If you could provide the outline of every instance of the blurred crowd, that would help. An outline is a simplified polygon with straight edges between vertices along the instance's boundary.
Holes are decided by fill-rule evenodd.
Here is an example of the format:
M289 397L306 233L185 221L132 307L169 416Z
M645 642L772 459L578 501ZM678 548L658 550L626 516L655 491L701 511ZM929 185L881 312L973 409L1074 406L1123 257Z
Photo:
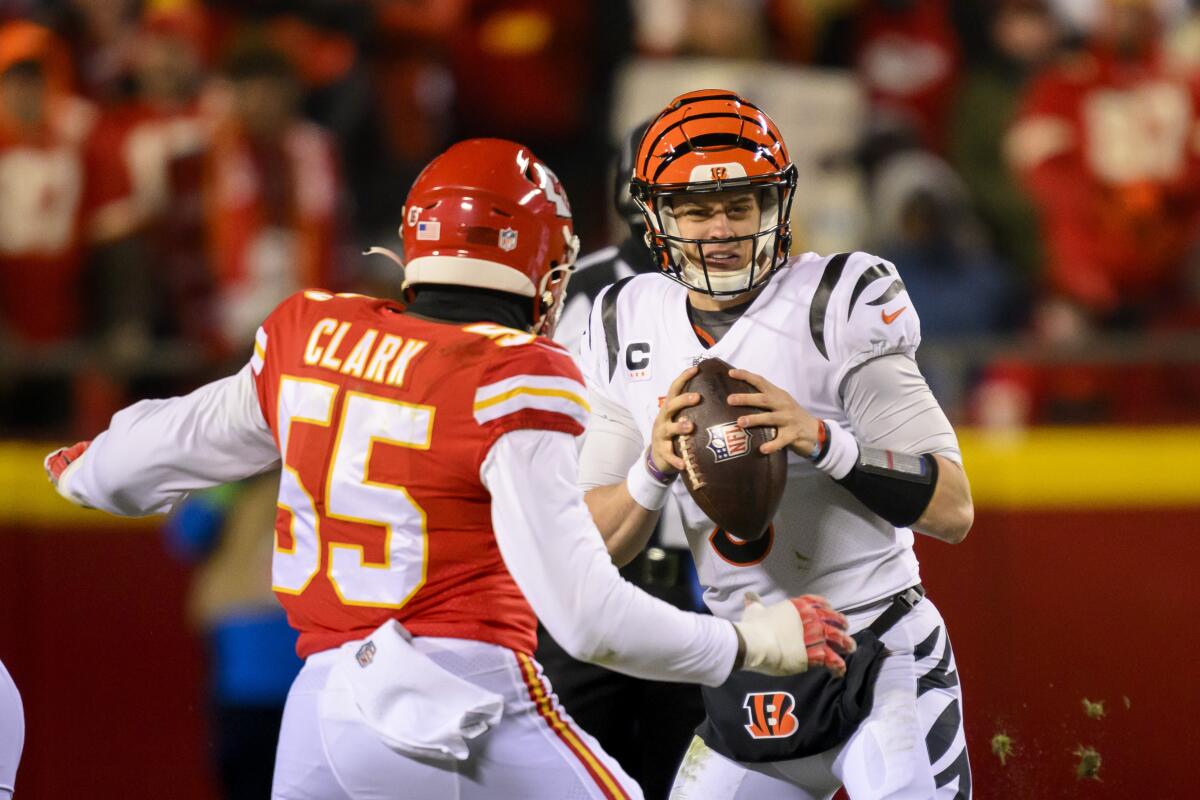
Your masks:
M649 60L704 58L775 63L855 75L870 110L862 129L845 131L867 200L868 236L857 246L896 261L922 316L931 383L959 418L988 425L1072 422L1194 422L1200 419L1200 42L1198 0L348 0L10 0L0 4L0 436L91 435L131 398L183 391L244 361L257 324L283 297L304 286L396 295L401 276L390 261L361 255L371 244L398 247L396 232L407 188L423 163L457 139L488 134L525 142L558 171L571 199L586 252L607 245L623 228L611 220L612 123L619 75ZM772 98L749 94L774 115Z

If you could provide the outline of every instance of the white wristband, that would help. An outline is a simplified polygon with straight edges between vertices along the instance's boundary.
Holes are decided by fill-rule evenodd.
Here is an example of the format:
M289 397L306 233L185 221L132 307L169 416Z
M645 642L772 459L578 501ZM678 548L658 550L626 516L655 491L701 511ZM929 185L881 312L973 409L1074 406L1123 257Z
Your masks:
M823 421L828 431L829 439L828 446L824 455L820 460L814 463L817 469L837 480L841 479L848 475L854 467L859 457L859 447L856 439L836 422L825 418Z
M662 509L666 503L670 487L659 482L648 472L644 463L644 452L634 463L629 470L626 482L626 487L631 497L640 505L647 510L654 511Z

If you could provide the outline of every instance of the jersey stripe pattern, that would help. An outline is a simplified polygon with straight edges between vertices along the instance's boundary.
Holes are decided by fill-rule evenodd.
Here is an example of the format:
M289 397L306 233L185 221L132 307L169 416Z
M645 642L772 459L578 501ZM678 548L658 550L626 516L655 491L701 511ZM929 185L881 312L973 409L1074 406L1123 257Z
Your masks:
M564 347L545 340L538 340L528 344L504 345L485 371L473 396L472 413L475 421L489 431L488 445L505 432L522 428L531 428L565 432L576 436L582 434L586 426L590 410L587 400L587 392L577 366Z
M481 387L476 391L473 409L476 421L481 425L522 411L540 411L560 414L572 418L582 426L586 424L589 408L584 398L585 389L578 381L567 378L522 374Z
M255 343L250 362L252 370L256 375L260 373L263 367L268 339L267 334L263 327L259 327L256 332L255 337Z
M544 338L489 323L463 325L412 318L391 301L310 291L290 297L271 314L257 334L251 363L261 408L280 446L282 464L272 579L276 594L300 634L297 649L302 657L363 636L393 618L415 635L474 639L530 654L536 646L536 618L504 564L492 529L490 497L479 472L492 444L509 430L536 429L581 434L588 418L586 393L578 368L564 349Z

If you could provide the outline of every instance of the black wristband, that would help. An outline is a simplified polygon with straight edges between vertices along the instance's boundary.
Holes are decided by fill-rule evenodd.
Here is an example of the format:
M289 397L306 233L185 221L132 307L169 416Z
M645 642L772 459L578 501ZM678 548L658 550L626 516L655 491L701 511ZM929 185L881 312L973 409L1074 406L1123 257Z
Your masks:
M933 455L925 454L919 456L860 446L860 456L848 475L836 481L849 491L870 510L897 527L909 527L921 517L931 501L938 478L938 465Z

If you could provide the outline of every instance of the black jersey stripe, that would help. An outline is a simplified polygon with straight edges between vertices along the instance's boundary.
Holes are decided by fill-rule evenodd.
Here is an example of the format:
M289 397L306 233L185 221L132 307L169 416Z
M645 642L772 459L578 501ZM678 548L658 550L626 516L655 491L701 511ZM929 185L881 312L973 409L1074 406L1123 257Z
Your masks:
M658 145L664 137L672 131L691 121L724 117L736 118L752 125L761 132L760 120L753 117L747 117L731 111L723 111L721 112L712 112L690 116L679 120L666 127L657 134L654 140L646 150L646 155L643 161L642 169L643 173L648 170L650 161ZM779 143L779 139L769 127L765 130L773 142Z
M941 635L941 627L938 626L920 643L914 647L914 659L919 662L931 655Z
M884 292L876 299L867 303L867 305L876 306L881 306L893 299L906 289L902 279L896 278Z
M615 373L620 347L617 324L617 298L623 289L634 276L629 276L613 284L604 295L601 301L601 317L607 348L609 381L611 381Z
M972 796L972 779L967 750L965 745L954 760L941 772L934 776L935 784L939 789L950 784L954 779L958 778L957 790L952 800L969 800Z
M781 169L780 165L773 155L765 148L752 141L734 133L709 133L687 139L674 150L671 160L663 159L651 177L651 181L656 181L663 171L681 156L698 149L724 147L731 149L740 149L753 154L760 155L777 171Z
M952 649L947 638L942 657L936 665L918 679L917 688L917 696L919 697L932 689L939 688L946 689L958 684L957 672L951 672L949 667L952 656Z
M866 288L873 282L883 277L887 276L889 272L883 263L877 263L863 272L856 283L852 292L847 315L847 320L851 316L856 303L859 297Z
M820 282L814 293L810 310L810 331L814 342L820 354L828 360L829 356L825 339L825 319L832 291L840 279L845 266L850 256L850 253L841 253L830 258L826 265Z
M925 739L929 761L931 765L940 760L953 744L962 721L958 698L953 698L946 706L927 732Z

